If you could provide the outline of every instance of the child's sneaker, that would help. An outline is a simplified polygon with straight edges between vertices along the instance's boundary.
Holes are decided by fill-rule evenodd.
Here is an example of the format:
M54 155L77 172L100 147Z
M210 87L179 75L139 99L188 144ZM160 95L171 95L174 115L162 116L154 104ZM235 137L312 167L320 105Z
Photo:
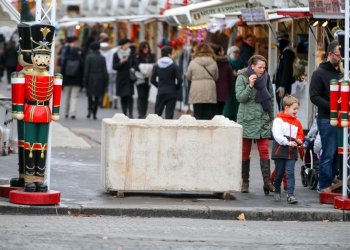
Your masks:
M274 200L277 201L281 201L281 193L279 193L275 192L274 196Z
M298 201L295 197L294 195L288 195L287 198L288 203L290 204L294 204L298 203Z

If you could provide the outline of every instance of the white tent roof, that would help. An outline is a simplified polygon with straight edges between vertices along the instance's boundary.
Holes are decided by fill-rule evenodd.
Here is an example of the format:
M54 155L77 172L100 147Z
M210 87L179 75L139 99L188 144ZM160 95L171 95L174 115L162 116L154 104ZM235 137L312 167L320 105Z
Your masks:
M7 0L0 0L0 26L16 27L17 24L20 23L20 15L18 11L9 3L8 4Z
M160 15L133 15L131 16L121 16L93 17L82 17L70 18L66 16L62 18L58 21L60 27L69 27L74 26L81 23L93 24L100 23L111 23L117 21L128 21L132 23L145 23L145 24L153 21L164 20L165 18L164 16Z
M59 27L72 27L77 25L81 23L80 22L76 20L74 20L72 21L64 22L59 24Z
M79 5L83 3L83 0L61 0L61 3L64 5Z
M164 11L164 15L168 16L172 16L177 15L186 14L193 10L209 7L221 4L225 3L224 2L219 0L213 0L211 1L203 2L195 4L191 4L183 7L174 8L169 10Z
M80 1L81 13L86 16L96 17L97 16L110 16L127 15L150 14L155 14L159 13L160 7L165 6L165 1L163 5L162 2L165 0L141 0L143 1L138 0L71 0L73 1ZM65 0L65 2L69 2L70 0Z
M287 8L277 9L277 11L284 12L309 12L309 7L303 7L301 8Z
M136 17L134 15L134 18L130 19L130 23L142 23L146 24L154 21L165 20L165 17L161 15L148 15L150 16Z
M273 22L282 22L292 20L292 18L283 16L284 15L280 15L273 13L275 14L269 14L269 17L265 19L267 20L265 21L249 22L247 22L247 25L254 25L267 24Z

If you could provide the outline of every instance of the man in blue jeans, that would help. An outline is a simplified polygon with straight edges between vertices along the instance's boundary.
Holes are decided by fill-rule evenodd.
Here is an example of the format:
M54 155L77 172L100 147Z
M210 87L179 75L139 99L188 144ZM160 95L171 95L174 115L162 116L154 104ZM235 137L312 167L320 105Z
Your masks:
M339 64L341 57L339 42L335 40L329 44L327 51L327 57L326 61L322 62L312 76L309 91L310 98L312 103L317 106L318 110L317 124L321 139L322 147L322 154L319 165L319 183L318 192L322 192L327 188L331 186L334 178L338 170L338 157L337 150L338 146L337 131L337 127L330 125L330 82L333 78L339 80L342 76L339 70Z

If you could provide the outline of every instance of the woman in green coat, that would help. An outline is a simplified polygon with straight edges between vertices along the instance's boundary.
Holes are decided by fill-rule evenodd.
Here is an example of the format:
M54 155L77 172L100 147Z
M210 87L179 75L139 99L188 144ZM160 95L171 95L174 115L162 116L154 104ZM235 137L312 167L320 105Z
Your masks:
M229 61L233 71L233 76L234 76L232 92L230 95L230 98L228 102L226 102L224 109L222 114L226 117L233 121L237 122L237 115L239 104L239 103L236 98L236 93L235 89L236 81L238 75L238 71L244 68L245 66L243 62L240 58L240 49L236 46L231 46L228 50Z
M238 72L238 76L236 82L236 97L239 103L240 103L237 116L237 122L243 126L242 164L242 180L243 178L241 192L246 193L250 192L249 191L250 153L253 139L256 139L260 158L260 164L264 185L263 187L265 194L269 194L270 191L274 191L274 187L270 181L270 163L268 147L269 145L269 139L271 136L271 126L274 118L273 111L273 102L274 98L272 85L268 74L266 70L267 62L263 56L259 55L253 55L248 62L248 67L243 69Z

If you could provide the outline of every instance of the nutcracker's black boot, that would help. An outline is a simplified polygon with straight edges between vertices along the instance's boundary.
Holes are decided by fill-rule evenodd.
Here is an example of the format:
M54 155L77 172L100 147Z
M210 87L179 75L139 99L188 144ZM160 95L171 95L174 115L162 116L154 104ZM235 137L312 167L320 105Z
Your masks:
M23 179L24 173L24 148L23 146L19 146L18 149L19 168L19 177L15 178L11 178L10 181L10 186L15 187L24 187L24 177Z
M24 188L25 192L35 192L36 190L36 185L32 182L30 180L31 178L35 178L35 160L37 152L27 149L25 151L25 171L26 179L30 179L25 182Z
M22 178L11 178L10 181L10 186L15 187L24 187L24 179Z
M36 192L36 187L35 183L31 182L26 182L24 188L25 192Z
M36 187L36 192L47 192L48 188L47 185L41 182L37 182L35 183Z
M45 175L45 171L46 169L45 165L46 161L46 150L41 149L43 150L39 151L37 151L37 164L35 174L36 176L41 177L44 179ZM38 181L40 182L35 182L36 188L35 192L47 192L47 185L42 182Z
M37 162L36 171L35 175L44 179L46 172L45 174L46 166L45 167L46 160L46 156L47 152L46 150L42 150L37 152ZM35 182L36 188L36 192L47 192L47 185L42 182Z

